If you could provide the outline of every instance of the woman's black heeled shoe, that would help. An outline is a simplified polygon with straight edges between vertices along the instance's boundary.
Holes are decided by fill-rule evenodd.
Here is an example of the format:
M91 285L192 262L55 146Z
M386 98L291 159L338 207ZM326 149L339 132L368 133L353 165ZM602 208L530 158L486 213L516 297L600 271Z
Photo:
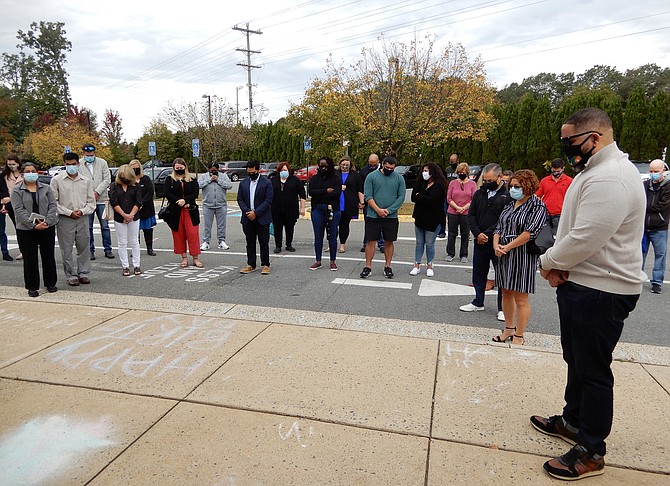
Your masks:
M503 343L513 338L510 336L504 339L501 339L501 335L499 335L492 338L492 342ZM509 330L513 330L516 331L516 327L507 327L506 325L505 329Z

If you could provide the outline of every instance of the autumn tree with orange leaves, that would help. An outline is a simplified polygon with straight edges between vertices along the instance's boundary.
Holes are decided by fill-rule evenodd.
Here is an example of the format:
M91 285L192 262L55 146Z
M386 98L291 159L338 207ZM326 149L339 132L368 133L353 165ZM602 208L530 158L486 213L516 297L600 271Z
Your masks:
M439 143L448 138L461 139L486 140L486 134L496 123L489 110L494 101L495 91L486 78L481 60L470 60L461 44L450 44L438 51L434 36L408 43L382 41L379 49L364 49L360 60L351 66L337 65L331 56L327 62L325 79L315 79L307 90L301 103L290 107L288 118L293 128L292 133L311 136L316 151L346 140L363 150L394 151L399 154L417 154L421 145Z

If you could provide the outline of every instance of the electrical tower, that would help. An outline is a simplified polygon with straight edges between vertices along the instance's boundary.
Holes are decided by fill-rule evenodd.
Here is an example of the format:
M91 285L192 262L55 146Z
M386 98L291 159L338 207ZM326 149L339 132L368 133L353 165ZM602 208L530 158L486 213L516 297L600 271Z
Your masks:
M249 24L247 23L245 28L241 28L236 26L232 29L242 32L246 35L246 40L247 48L245 49L238 48L235 50L246 53L247 59L247 63L237 63L238 66L242 66L247 70L248 86L248 92L250 127L252 126L253 120L253 112L252 114L253 107L252 84L252 77L251 73L253 68L261 68L261 66L251 65L251 54L260 54L260 51L252 51L250 48L250 34L262 34L262 31L249 30Z

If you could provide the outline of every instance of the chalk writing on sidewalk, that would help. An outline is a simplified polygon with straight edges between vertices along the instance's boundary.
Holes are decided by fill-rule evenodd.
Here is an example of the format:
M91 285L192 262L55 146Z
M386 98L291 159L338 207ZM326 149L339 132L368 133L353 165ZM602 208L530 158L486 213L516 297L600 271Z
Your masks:
M284 424L282 423L279 424L279 435L282 440L286 441L292 437L294 437L301 447L304 448L311 446L305 439L314 435L314 428L310 425L306 431L301 428L299 421L294 421L291 427L286 430Z
M186 379L208 361L210 352L221 348L226 343L236 324L215 317L209 318L198 316L176 315L163 315L138 321L132 321L132 316L121 318L91 330L82 338L69 341L48 352L48 357L54 362L72 370L86 367L95 372L105 373L120 372L127 376L138 378L159 378L167 375L172 378Z
M222 276L238 268L233 266L219 266L209 269L200 269L196 267L189 267L183 268L177 263L170 263L146 270L140 275L132 278L142 278L147 279L159 276L172 279L182 279L188 282L204 283Z
M17 312L0 308L0 320L5 328L12 327L24 328L28 325L35 325L45 329L49 329L66 326L67 327L77 325L83 322L91 322L94 317L102 316L102 319L110 314L109 309L100 309L79 307L76 312L70 312L70 316L55 318L51 316L45 317L36 317L29 312L26 312L25 308Z
M444 351L441 357L442 365L447 366L452 363L459 367L467 368L472 365L476 356L490 355L491 351L485 346L472 346L468 344L462 345L459 344L454 346L448 341L444 346Z

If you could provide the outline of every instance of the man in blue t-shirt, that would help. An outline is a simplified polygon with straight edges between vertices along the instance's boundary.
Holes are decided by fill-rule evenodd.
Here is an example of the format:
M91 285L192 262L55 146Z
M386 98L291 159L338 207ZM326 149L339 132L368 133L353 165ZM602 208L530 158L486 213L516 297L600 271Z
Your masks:
M374 253L376 240L383 234L385 261L384 274L385 278L393 278L394 274L390 266L394 250L394 242L397 238L398 228L398 211L405 199L406 189L404 178L394 171L398 160L392 156L386 156L382 162L382 171L375 171L366 177L364 187L364 196L366 204L365 235L367 242L365 248L366 265L360 275L361 279L371 276L371 266Z

